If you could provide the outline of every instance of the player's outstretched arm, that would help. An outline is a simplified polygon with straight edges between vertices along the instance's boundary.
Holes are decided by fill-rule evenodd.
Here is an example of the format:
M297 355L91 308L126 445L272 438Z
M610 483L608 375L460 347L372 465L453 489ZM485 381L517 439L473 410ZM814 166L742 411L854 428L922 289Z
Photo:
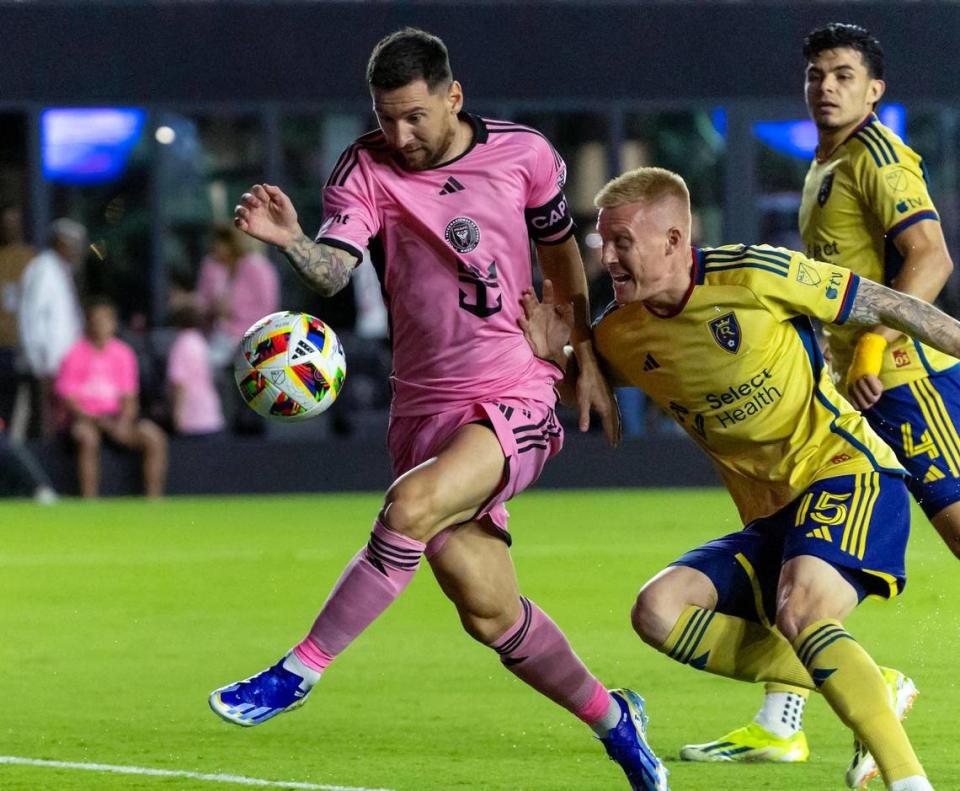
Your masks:
M871 326L882 325L896 329L951 356L960 357L960 323L929 303L866 279L861 278L847 322Z
M244 194L235 209L234 223L241 230L251 236L280 249L306 284L324 296L330 296L338 292L347 284L351 272L358 262L355 256L337 248L315 242L305 235L299 224L297 213L288 197L276 186L263 184L253 186L250 191Z

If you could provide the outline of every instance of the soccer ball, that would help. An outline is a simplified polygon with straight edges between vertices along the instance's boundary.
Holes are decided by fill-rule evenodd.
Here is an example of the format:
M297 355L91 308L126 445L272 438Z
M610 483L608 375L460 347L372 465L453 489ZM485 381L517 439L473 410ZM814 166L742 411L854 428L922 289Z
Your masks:
M315 317L298 312L277 312L264 317L245 332L234 363L235 380L245 403L261 416L289 420L302 420L317 416L330 407L339 395L346 373L346 359L340 340L331 328Z

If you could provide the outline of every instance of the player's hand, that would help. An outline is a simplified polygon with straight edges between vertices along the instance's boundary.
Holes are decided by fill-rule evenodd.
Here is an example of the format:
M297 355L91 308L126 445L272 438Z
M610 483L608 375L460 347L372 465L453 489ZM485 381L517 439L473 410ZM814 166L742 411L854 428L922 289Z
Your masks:
M276 186L264 184L258 184L253 186L249 192L243 194L239 203L235 208L234 223L236 227L255 238L283 249L302 233L295 208L286 194Z
M881 397L884 389L881 380L875 375L868 374L848 383L848 399L861 412L871 408Z
M566 366L565 347L569 340L574 322L573 307L571 303L556 305L553 286L551 280L545 280L543 286L543 301L541 302L532 288L527 289L522 293L521 302L525 315L519 319L519 324L528 343L536 356L554 362L565 370Z
M604 432L610 445L614 447L619 445L622 435L622 429L619 410L612 389L601 371L589 341L575 346L578 366L577 391L577 401L580 414L579 428L582 433L589 430L591 409L599 415Z

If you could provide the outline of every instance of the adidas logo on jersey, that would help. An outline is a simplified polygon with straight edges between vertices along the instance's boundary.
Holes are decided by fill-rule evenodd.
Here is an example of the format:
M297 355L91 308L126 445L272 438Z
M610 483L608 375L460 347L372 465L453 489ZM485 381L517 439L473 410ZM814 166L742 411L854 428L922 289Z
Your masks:
M643 371L651 371L657 369L661 366L652 355L653 354L648 353L645 358L643 365Z
M450 177L439 192L440 195L452 194L464 190L465 188L460 182L453 177Z
M313 354L317 351L314 347L305 341L300 340L290 356L290 361L292 362L302 358L307 357Z
M829 530L827 527L818 527L807 533L805 537L822 539L832 543L833 540Z

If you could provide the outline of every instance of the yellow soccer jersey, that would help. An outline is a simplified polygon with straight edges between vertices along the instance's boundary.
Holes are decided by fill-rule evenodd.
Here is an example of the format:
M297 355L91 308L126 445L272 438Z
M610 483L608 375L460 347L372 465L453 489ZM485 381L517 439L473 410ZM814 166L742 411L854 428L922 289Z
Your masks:
M893 242L899 232L921 220L939 220L927 189L923 165L919 156L871 114L826 161L812 163L805 180L799 220L807 256L843 266L875 282L890 285L902 264L902 259ZM880 377L885 389L904 384L956 365L958 360L902 335L886 349ZM858 339L866 327L829 327L828 336L835 381L844 393L846 374Z
M610 307L593 328L596 347L615 383L638 386L674 416L715 462L745 522L773 514L797 498L813 481L828 477L877 470L903 473L893 453L835 389L826 371L808 315L825 322L846 321L860 277L843 268L808 259L803 254L775 247L738 245L694 250L691 288L682 306L670 316L656 314L639 302Z

